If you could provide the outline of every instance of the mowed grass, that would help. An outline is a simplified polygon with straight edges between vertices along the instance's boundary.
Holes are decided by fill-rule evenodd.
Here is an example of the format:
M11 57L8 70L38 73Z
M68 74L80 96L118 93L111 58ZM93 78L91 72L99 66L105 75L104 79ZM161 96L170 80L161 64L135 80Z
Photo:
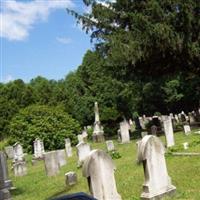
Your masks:
M61 168L60 173L55 177L46 177L43 160L38 165L34 166L31 165L31 157L29 154L26 158L28 166L28 174L23 177L14 177L12 171L10 171L10 176L16 189L17 190L12 191L12 198L15 200L47 200L57 196L83 191L82 192L90 193L89 192L86 179L82 175L82 169L77 167L77 160L76 151L74 147L73 152L73 157L67 160L67 165ZM114 140L115 146L122 157L119 159L113 160L117 168L115 174L118 191L120 194L123 200L135 200L140 199L140 195L142 190L142 185L144 181L143 165L138 165L136 161L137 159L136 139L127 144L119 144ZM166 158L168 171L173 183L177 188L175 196L165 199L196 200L200 200L200 156L188 157L190 156L176 157L167 154ZM187 142L192 143L193 141L200 140L200 135L193 134L188 136L186 136L181 132L175 134L175 138L177 146L181 146L183 142ZM75 171L78 176L78 182L74 187L67 188L65 184L65 178L64 174L70 171ZM91 143L92 149L102 149L106 151L106 145L103 143L97 144ZM188 152L200 152L200 144L189 148ZM164 135L160 139L165 143ZM9 167L11 167L11 160L9 163Z

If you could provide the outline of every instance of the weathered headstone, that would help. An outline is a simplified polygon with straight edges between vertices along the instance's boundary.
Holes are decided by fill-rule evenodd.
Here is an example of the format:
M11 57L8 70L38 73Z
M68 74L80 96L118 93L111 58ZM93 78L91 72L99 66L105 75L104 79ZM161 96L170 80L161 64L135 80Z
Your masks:
M72 155L72 151L71 142L69 138L65 139L65 148L67 156L67 157L71 157Z
M138 161L143 164L145 179L145 181L143 185L143 191L141 195L141 199L149 199L151 200L156 199L160 199L165 195L174 193L176 189L176 187L171 184L171 180L169 176L168 175L165 158L164 155L165 151L164 147L162 143L156 136L148 135L143 138L139 144L138 149Z
M87 138L88 134L87 132L87 128L85 126L84 129L82 132L83 139Z
M111 157L101 150L93 150L89 155L85 161L83 167L83 176L87 178L88 180L89 189L91 193L96 199L103 200L121 200L121 198L117 191L117 189L114 174L114 170L116 169L112 160Z
M23 149L21 145L22 144L16 143L15 143L13 147L14 151L13 167L14 171L14 175L17 176L23 176L27 174L26 162L25 161L24 156Z
M62 150L57 150L56 152L58 161L59 167L61 167L67 164L66 157L66 153L64 149Z
M78 135L77 136L79 144L80 142L84 142L84 139L82 134L80 134Z
M44 158L45 168L47 176L54 176L58 174L59 172L59 164L57 156L57 152L55 151L52 151L44 153Z
M191 129L189 125L185 125L183 126L185 134L188 135L191 133Z
M9 190L12 186L12 182L13 181L9 180L8 175L8 170L6 157L4 153L5 152L0 151L0 192L1 194L1 189L7 189Z
M65 182L67 186L71 186L76 184L77 182L77 174L74 172L69 172L65 174Z
M78 166L81 166L85 160L86 158L89 154L91 150L91 148L89 144L83 142L79 143L77 146L76 144L78 159Z
M115 149L114 144L112 140L108 140L107 142L106 140L107 151L114 151Z
M13 159L14 157L14 151L13 146L7 146L3 149L5 149L6 154L8 158L9 159Z
M174 146L175 144L174 140L174 136L172 122L170 117L167 118L169 119L167 119L163 122L164 126L165 138L166 138L167 146L168 147Z
M195 117L193 113L192 111L192 113L188 113L189 121L190 124L195 124L196 122Z
M120 124L120 133L119 131L120 137L118 138L121 138L121 143L126 143L130 142L129 128L126 122L127 121L122 121Z
M102 126L100 121L99 112L98 104L96 101L94 106L95 118L94 126L93 135L93 141L96 142L100 142L104 141L104 133L103 126Z
M33 143L34 149L34 159L43 159L43 154L45 153L43 141L42 141L38 138L37 137Z

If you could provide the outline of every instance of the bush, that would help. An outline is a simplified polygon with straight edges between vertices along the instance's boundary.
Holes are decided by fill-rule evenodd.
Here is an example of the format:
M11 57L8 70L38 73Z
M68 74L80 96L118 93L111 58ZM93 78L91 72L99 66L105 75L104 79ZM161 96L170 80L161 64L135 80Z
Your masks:
M77 139L76 135L81 131L79 123L74 119L60 107L54 107L39 105L33 105L19 111L19 112L11 121L9 127L9 132L11 136L10 145L18 141L22 144L24 149L28 152L32 151L33 142L37 137L44 141L45 150L49 150L58 149L64 148L64 138L70 138L73 146L77 143Z

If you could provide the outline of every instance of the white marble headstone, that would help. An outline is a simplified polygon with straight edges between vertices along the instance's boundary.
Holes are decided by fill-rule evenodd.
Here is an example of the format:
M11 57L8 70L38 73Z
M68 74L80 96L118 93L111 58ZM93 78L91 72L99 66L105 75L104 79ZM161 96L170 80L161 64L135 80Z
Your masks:
M67 164L66 157L66 153L64 149L60 150L58 150L56 151L57 155L57 156L59 167L61 167Z
M142 200L143 199L158 199L155 197L157 197L174 192L177 188L171 184L171 180L169 176L168 175L166 163L164 153L165 155L165 150L163 145L161 141L155 136L149 135L144 137L141 141L138 146L138 161L143 164L144 169L145 181L143 185L143 191L141 195Z
M91 150L91 148L89 144L82 142L80 143L77 145L76 144L78 159L78 165L81 166L86 158L89 154Z
M163 121L164 126L164 130L167 144L167 147L170 147L175 145L174 139L174 135L173 130L172 121L170 117L169 117Z
M119 131L121 141L122 143L126 143L130 142L129 127L126 121L124 121L120 123L120 133Z
M99 200L121 200L121 196L118 194L114 175L115 167L113 162L110 156L105 153L104 151L100 150L92 150L89 155L85 161L83 167L83 176L87 178L88 179L89 189L94 198L98 199Z
M184 131L186 135L189 135L191 131L191 129L189 125L184 125L183 128L184 126Z
M36 159L40 159L43 158L43 154L45 153L44 148L43 140L42 142L39 138L35 138L37 139L34 141L34 156Z
M107 140L109 141L106 141L107 150L110 151L114 151L115 149L114 144L112 140Z
M14 161L23 161L24 160L24 156L23 149L20 143L16 143L13 145L14 155Z
M67 156L67 157L71 157L72 155L72 151L71 142L69 138L65 139L65 148Z

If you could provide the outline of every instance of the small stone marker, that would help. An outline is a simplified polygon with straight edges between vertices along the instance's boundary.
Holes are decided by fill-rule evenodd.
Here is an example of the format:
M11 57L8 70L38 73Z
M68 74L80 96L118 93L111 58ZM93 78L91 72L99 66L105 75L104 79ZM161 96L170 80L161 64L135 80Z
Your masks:
M57 150L56 152L58 161L59 167L61 167L67 164L66 157L66 153L64 149L62 150Z
M44 156L45 168L47 176L54 176L58 174L59 172L59 165L57 157L57 152L55 151L52 151L44 153Z
M66 139L65 140L65 148L67 156L68 157L72 157L72 151L71 142L69 138L68 138Z
M121 143L129 143L130 142L129 127L126 121L124 121L120 123L120 132L119 130L120 137L119 138L121 139Z
M13 163L14 175L17 176L23 176L27 174L26 162L25 161L24 156L23 149L21 145L22 144L16 143L15 143L13 147L14 151L14 158Z
M163 145L161 141L156 136L148 135L143 138L139 144L138 149L138 162L143 163L145 179L145 183L143 185L143 191L141 195L141 199L161 199L164 195L173 193L176 189L176 187L171 184L171 180L169 176L168 175L165 158L164 156L165 150Z
M86 158L89 154L91 150L90 145L86 143L82 142L77 145L76 146L77 150L78 162L78 166L81 166Z
M188 149L189 145L188 142L184 142L186 143L183 143L183 146L185 150Z
M77 174L74 172L69 172L65 174L65 182L67 186L71 186L76 184L77 182Z
M191 129L189 125L185 125L183 126L184 128L185 135L189 135L191 131Z
M167 117L169 118L163 121L164 127L165 136L167 144L167 147L170 147L175 145L174 139L174 135L173 130L172 121L170 117Z
M109 152L110 151L114 151L115 149L114 144L112 140L108 140L107 142L106 140L107 151Z
M13 159L14 157L14 150L12 146L6 146L5 149L6 154L8 158L9 159Z
M121 200L121 198L117 191L115 179L114 174L114 172L116 168L110 156L105 153L104 151L100 150L92 150L84 163L82 173L83 171L83 176L87 178L88 180L89 189L94 198L101 200Z

